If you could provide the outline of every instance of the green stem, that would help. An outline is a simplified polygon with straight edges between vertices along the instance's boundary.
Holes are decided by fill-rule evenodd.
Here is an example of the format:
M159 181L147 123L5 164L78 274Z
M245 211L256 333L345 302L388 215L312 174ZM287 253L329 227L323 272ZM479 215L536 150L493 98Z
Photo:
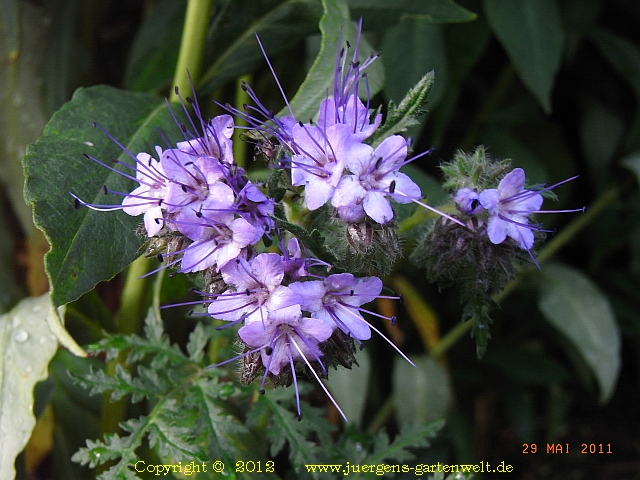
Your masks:
M189 0L187 7L179 54L174 77L174 85L182 92L191 92L191 84L189 75L193 84L197 84L200 74L205 41L210 15L213 9L213 0ZM173 89L170 96L170 102L178 102L178 97Z
M233 139L233 153L235 162L239 167L246 168L246 143L241 139L241 135L244 129L235 129ZM252 76L248 74L239 77L236 84L235 105L236 109L242 110L244 105L246 105L251 100L248 94L242 87L244 83L250 83ZM249 124L240 117L236 117L236 126L246 126Z
M152 265L153 259L141 256L129 265L125 282L121 298L121 304L116 323L116 328L119 333L128 334L138 333L141 322L145 315L145 292L149 282L148 277L140 278L144 274L148 273Z

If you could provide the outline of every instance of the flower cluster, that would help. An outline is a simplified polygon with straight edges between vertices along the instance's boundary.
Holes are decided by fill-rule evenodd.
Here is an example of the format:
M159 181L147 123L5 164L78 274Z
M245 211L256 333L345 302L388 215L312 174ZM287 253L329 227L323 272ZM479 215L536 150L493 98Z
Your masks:
M217 365L241 359L241 380L247 383L262 375L261 392L268 378L276 385L294 384L300 412L297 383L298 374L317 378L328 376L327 366L352 366L356 346L370 339L372 329L388 341L411 364L410 360L364 317L363 313L395 322L362 306L382 296L382 281L376 276L357 276L314 256L314 248L295 236L291 224L283 219L270 187L252 182L234 160L232 146L233 118L225 113L205 122L195 97L181 102L187 115L190 106L196 119L188 128L180 123L183 141L155 149L155 153L132 153L121 146L135 163L119 162L119 168L109 166L94 158L88 158L136 182L137 187L128 193L105 189L105 194L119 194L124 198L119 206L89 204L72 194L77 204L98 210L121 210L132 216L144 215L140 233L148 238L148 252L179 273L199 273L205 278L205 288L200 293L206 308L206 313L196 313L229 323L221 328L239 324L240 355ZM400 203L419 202L420 188L398 169L407 162L408 142L398 134L382 139L375 148L366 142L381 124L382 114L373 114L358 95L362 71L377 57L373 55L360 65L357 49L347 67L345 50L338 52L333 95L321 101L316 122L298 123L292 115L278 118L265 109L248 86L244 86L257 105L241 112L227 108L247 120L261 140L262 152L271 146L270 167L291 173L285 184L301 193L308 212L330 203L336 218L350 225L350 242L370 242L376 225L388 224L394 217L390 199ZM259 120L250 115L252 108L267 119Z
M501 180L497 188L490 188L482 190L467 188L461 188L455 193L454 201L457 207L464 215L478 217L486 210L488 217L486 225L486 232L489 239L495 245L503 243L507 238L511 238L518 247L530 253L534 243L534 232L549 232L544 230L540 224L529 222L529 215L539 213L559 213L584 211L584 208L567 210L540 210L543 202L542 193L549 191L560 185L577 178L573 177L553 185L530 188L525 188L525 171L521 168L515 168L505 175ZM535 258L531 257L536 265Z

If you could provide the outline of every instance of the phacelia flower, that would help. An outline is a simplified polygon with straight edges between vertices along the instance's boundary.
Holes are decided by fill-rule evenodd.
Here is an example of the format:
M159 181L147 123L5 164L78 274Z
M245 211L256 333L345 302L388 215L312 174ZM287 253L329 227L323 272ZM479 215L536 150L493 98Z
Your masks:
M480 202L478 192L469 188L462 188L455 193L454 202L461 212L466 215L476 215L481 212L484 208Z
M290 288L302 298L302 309L310 312L312 317L339 328L345 333L359 341L367 340L371 337L370 326L360 313L361 305L373 301L382 291L382 281L376 277L357 278L348 273L330 275L322 281L297 282L290 284Z
M388 199L389 196L399 203L408 203L418 200L421 196L420 188L406 175L398 171L405 162L407 154L407 142L402 136L394 135L385 139L377 148L361 149L355 152L348 160L347 167L354 174L344 176L341 180L331 201L341 219L351 223L359 222L364 219L363 212L380 224L385 224L393 218L394 214Z
M522 249L530 250L534 242L534 236L532 230L540 230L539 225L529 223L528 218L530 214L538 212L543 202L543 197L539 193L524 188L525 178L524 169L516 168L506 175L500 182L497 189L488 189L481 192L478 198L479 204L488 211L490 216L487 227L487 233L491 242L495 244L503 243L507 236L513 239Z
M297 152L291 158L291 177L293 186L305 186L305 200L308 210L316 210L325 204L332 196L342 176L347 160L353 156L363 156L371 147L362 143L352 134L349 125L335 124L324 130L318 125L306 125L300 124L293 127L293 137Z
M293 305L299 305L301 301L298 295L288 287L281 285L284 275L284 266L280 255L273 253L262 253L249 262L245 259L239 258L222 269L222 275L224 280L231 288L222 294L213 296L213 300L208 307L208 314L217 319L236 322L244 321L246 325L258 321L262 323L268 322L270 313L276 310Z

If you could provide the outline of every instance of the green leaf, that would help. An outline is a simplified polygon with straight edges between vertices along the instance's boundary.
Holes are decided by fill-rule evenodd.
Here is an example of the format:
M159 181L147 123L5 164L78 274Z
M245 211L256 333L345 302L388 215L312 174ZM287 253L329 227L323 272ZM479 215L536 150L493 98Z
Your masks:
M382 54L381 59L385 67L385 72L387 81L385 87L385 96L395 102L399 102L414 85L419 82L427 72L435 71L437 75L437 81L430 90L430 107L434 108L444 91L447 84L447 62L444 38L444 27L440 25L431 23L424 18L416 18L408 17L401 20L399 24L387 30L382 45Z
M426 111L425 108L427 102L427 98L434 82L434 76L433 72L429 72L415 85L408 91L404 98L396 108L392 100L389 102L388 113L384 124L377 129L372 140L372 144L374 147L380 144L383 140L391 135L405 131L406 129L419 123L416 118Z
M341 37L343 46L346 40L354 46L357 30L356 24L350 21L349 10L345 0L322 0L325 11L320 22L320 27L322 38L319 52L305 79L289 105L295 117L301 121L316 118L320 104L326 98L327 92L332 92L333 88L336 58ZM366 70L370 94L375 95L382 87L384 83L384 68L380 62L375 62ZM359 60L364 61L374 50L364 37L360 37ZM277 116L290 114L289 109L285 108Z
M434 23L467 22L476 19L476 14L473 13L450 0L424 0L420 1L410 0L348 0L349 6L352 10L365 9L376 10L376 15L383 18L387 22L393 22L395 18L407 15L423 17ZM360 16L359 12L355 11L353 16ZM384 9L384 13L379 11Z
M397 462L405 462L414 458L415 456L408 448L427 447L430 445L429 439L434 437L441 430L445 423L444 419L425 424L404 424L400 432L390 444L386 432L382 432L377 436L373 453L366 458L362 463L372 464L384 463L385 459Z
M551 97L555 76L561 63L564 34L560 14L555 0L523 0L516 2L509 0L484 0L484 10L489 24L511 60L521 80L548 114L551 110Z
M33 412L34 397L33 392L36 383L48 377L48 365L57 350L57 341L48 328L45 318L51 311L49 294L35 298L23 299L10 313L0 316L0 343L2 350L0 361L0 433L0 478L15 478L14 461L25 446L30 437L36 422Z
M287 0L283 2L242 2L230 1L223 19L213 26L213 31L208 42L215 47L211 50L215 55L210 67L205 71L199 84L203 92L211 92L227 82L251 71L264 64L264 58L254 36L257 34L267 54L272 55L291 47L293 43L316 31L322 10L318 0Z
M187 2L183 0L163 0L154 6L138 31L131 50L125 72L125 88L133 90L151 92L156 91L165 86L171 81L176 67L182 33Z
M368 390L368 386L371 364L368 353L360 354L356 353L357 366L351 369L338 368L329 372L329 379L325 384L351 424L352 423L359 424L365 407Z
M434 360L426 356L417 357L413 356L412 360L416 364L416 368L409 364L397 355L394 360L393 394L396 413L399 421L403 424L407 423L424 424L445 418L451 398L451 382L447 371ZM411 395L406 394L410 385Z
M564 265L555 264L545 266L537 275L539 286L538 305L545 318L568 339L591 369L600 387L600 403L606 402L613 394L621 364L621 343L620 332L609 301L596 285L580 271Z
M488 352L485 358L486 362L493 365L500 370L507 376L513 380L525 384L541 385L564 382L570 378L568 371L564 367L564 366L541 352L531 350L521 347L508 347L498 350Z
M624 167L633 172L636 177L636 181L640 184L640 151L636 151L626 156L620 160L620 164Z
M52 248L45 257L46 270L51 288L51 297L54 305L62 305L74 300L94 287L98 282L112 278L135 259L142 242L135 232L140 220L120 212L99 212L84 208L75 209L71 191L87 202L100 204L121 202L121 196L105 196L102 189L105 184L113 190L127 192L132 190L135 183L84 157L86 153L108 164L115 158L132 165L133 160L99 129L92 127L92 122L97 122L134 154L143 151L153 152L153 146L163 142L156 129L161 128L167 138L181 138L164 102L153 96L128 92L105 86L77 90L72 100L60 109L49 122L42 137L28 148L23 164L26 179L25 200L33 206L34 222L45 234Z

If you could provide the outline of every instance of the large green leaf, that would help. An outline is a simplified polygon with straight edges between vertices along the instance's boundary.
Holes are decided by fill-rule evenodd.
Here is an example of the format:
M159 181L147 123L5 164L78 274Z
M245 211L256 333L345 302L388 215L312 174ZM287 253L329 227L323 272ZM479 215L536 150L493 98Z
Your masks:
M380 19L388 24L395 21L406 15L425 17L428 21L435 23L467 22L474 19L477 15L449 0L423 0L419 1L411 0L348 0L349 6L354 12L354 17L360 16L360 10L375 10L375 13Z
M489 24L507 53L521 80L548 114L551 110L550 98L556 74L561 63L564 33L559 10L555 0L522 0L517 2L510 0L484 0L484 10Z
M46 127L43 136L28 148L23 163L26 181L25 200L32 205L36 225L44 232L52 247L45 258L53 303L58 306L74 300L94 287L98 282L112 278L134 259L142 241L135 232L139 219L128 216L122 212L99 212L84 208L75 209L71 192L90 203L121 203L122 197L115 195L104 196L103 186L122 192L130 192L136 183L82 156L88 154L109 164L114 158L130 163L134 161L99 129L92 127L92 122L98 122L135 155L141 151L153 152L153 145L163 143L156 129L161 128L168 138L178 139L178 131L169 114L167 106L157 97L123 91L104 86L77 90L71 101L56 113Z
M536 277L539 283L539 292L538 305L545 318L568 339L591 369L600 387L600 402L606 402L613 394L621 364L621 341L619 328L616 322L611 305L606 297L593 282L580 271L565 265L555 264L545 266Z
M48 376L48 365L57 348L57 341L47 326L46 317L51 314L49 294L40 297L23 299L10 313L0 316L0 406L0 478L7 479L15 477L14 463L17 455L22 451L30 437L36 422L33 412L33 391L36 384Z
M210 92L241 75L249 72L264 64L264 58L256 40L256 33L267 54L273 55L285 49L292 47L295 42L316 31L318 22L322 13L322 9L319 0L286 0L278 3L272 0L267 2L231 2L220 23L215 25L208 41L213 46L210 64L200 79L199 85L203 92Z
M400 357L396 355L394 362L393 392L397 417L401 424L411 423L416 424L425 424L445 417L452 398L452 387L448 372L436 361L426 356L411 356L417 368L412 366ZM411 386L411 395L407 395L407 386Z
M152 92L160 89L170 83L175 71L186 10L186 0L163 0L155 6L138 31L130 53L125 72L125 87L132 90Z
M320 28L322 35L320 50L302 85L289 104L296 118L305 121L316 117L321 101L325 99L328 91L332 93L337 51L341 31L343 46L346 40L354 46L357 30L356 24L350 21L349 10L345 0L323 0L325 12L320 22ZM384 70L381 62L374 62L367 70L367 75L371 96L380 91L384 83ZM365 59L374 51L365 38L361 36L359 50L359 58L361 62ZM280 114L289 114L288 109L284 109Z

